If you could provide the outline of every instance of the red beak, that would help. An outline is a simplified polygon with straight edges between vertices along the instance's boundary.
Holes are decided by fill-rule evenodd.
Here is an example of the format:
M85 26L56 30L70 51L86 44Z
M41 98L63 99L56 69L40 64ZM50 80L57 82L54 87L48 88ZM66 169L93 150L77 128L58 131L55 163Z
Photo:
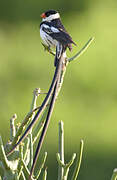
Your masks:
M42 13L41 16L41 18L46 18L46 17L45 13Z

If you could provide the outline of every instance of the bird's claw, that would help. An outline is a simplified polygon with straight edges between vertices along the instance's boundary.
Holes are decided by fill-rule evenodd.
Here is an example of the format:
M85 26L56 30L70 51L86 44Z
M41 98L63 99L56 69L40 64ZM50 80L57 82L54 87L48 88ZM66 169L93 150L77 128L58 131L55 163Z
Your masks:
M46 46L46 45L42 43L43 46L45 51L47 51L51 54L55 56L55 52L52 51L50 47L51 46Z

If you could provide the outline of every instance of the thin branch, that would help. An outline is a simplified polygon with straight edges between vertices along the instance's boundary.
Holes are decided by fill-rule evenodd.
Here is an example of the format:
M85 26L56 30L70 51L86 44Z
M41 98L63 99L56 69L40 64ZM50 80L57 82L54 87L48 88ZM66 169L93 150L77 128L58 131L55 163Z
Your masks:
M81 140L80 145L80 151L79 160L77 157L75 169L72 177L72 180L76 180L78 176L81 164L82 159L83 149L84 144L83 140Z
M43 175L43 179L41 180L46 180L47 178L47 168L46 168Z
M19 160L15 159L17 160L11 161L8 160L6 155L5 152L2 140L1 135L0 137L0 159L2 162L4 166L5 171L6 170L10 170L13 171L17 169L18 164Z
M21 161L23 158L23 145L22 143L19 147L19 154L20 160L18 166L18 170L19 172L18 177L19 179L22 174L23 167L21 163Z
M28 180L28 179L30 172L27 167L24 161L25 160L21 160L21 163L23 167L23 171L27 180ZM32 176L31 179L31 180L35 180Z
M59 153L61 162L64 164L64 126L63 128L64 125L62 121L60 121L59 124ZM64 172L64 168L60 165L62 164L59 164L58 173L58 180L62 180Z
M88 40L88 41L83 47L79 52L78 50L78 54L77 52L73 57L69 58L68 57L68 62L70 62L76 59L77 58L79 58L86 50L93 41L94 39L94 37L93 37Z
M14 122L16 120L17 116L15 113L11 118L10 121L10 139L12 142L16 134L16 130Z
M33 92L33 98L32 103L30 108L30 112L31 112L36 108L36 104L37 98L41 93L41 92L40 88L35 88L35 90Z
M21 172L21 179L26 180L25 176L22 170Z
M38 179L41 173L41 172L44 167L47 157L47 152L45 152L44 157L42 161L41 165L38 172L36 176L36 179Z
M7 168L9 170L10 169L8 160L6 156L3 144L1 136L0 137L0 159L2 162L6 170Z
M75 158L76 158L76 154L74 153L72 156L71 160L65 165L64 170L63 180L67 180L68 175L70 167L74 162Z
M14 146L17 142L25 127L25 126L28 122L30 117L32 116L33 112L34 111L28 113L19 127L14 138L12 142L12 147L14 147ZM8 154L10 155L9 152ZM7 154L7 156L8 156L8 155Z
M29 133L28 136L30 140L29 146L30 154L29 153L30 157L30 160L28 166L29 169L31 169L33 162L33 143L32 132L32 128L31 128ZM30 110L31 113L36 107L36 104L37 98L40 94L41 91L40 88L36 88L33 92L33 98ZM35 112L33 112L31 119L32 121L35 115Z
M26 137L24 144L23 152L24 156L23 154L23 159L27 165L26 161L27 162L27 158L29 158L28 155L29 151L30 140L29 137ZM28 161L29 163L30 159Z

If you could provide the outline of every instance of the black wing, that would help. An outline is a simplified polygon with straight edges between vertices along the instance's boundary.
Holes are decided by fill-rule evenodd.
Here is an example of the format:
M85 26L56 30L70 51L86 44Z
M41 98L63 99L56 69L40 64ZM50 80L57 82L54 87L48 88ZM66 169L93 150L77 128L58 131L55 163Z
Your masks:
M60 30L60 34L57 34L57 38L59 41L59 35L61 35L62 40L67 43L66 44L68 43L66 42L73 43L75 45L76 45L73 41L71 37L66 30L62 23L60 18L57 19L55 19L51 21L52 25L53 26L59 29Z
M70 35L66 32L65 32L62 30L60 28L58 33L51 33L51 37L54 39L55 39L61 43L65 45L73 43L74 44L75 44L72 39Z
M75 45L76 45L73 41L71 37L67 32L62 24L63 23L58 22L60 23L56 23L56 26L55 23L46 22L42 22L41 25L43 25L43 28L42 28L44 32L45 32L54 39L63 44L63 45L67 45L73 43Z

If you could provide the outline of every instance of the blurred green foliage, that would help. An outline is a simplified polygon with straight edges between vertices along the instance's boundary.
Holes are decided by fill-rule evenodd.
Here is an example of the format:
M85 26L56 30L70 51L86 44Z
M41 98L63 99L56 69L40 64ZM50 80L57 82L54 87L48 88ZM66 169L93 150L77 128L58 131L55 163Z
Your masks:
M89 2L93 0L88 1L86 0L78 0L80 1L75 0L73 4L70 0L58 0L60 1L49 0L45 2L37 0L31 0L27 1L21 0L20 1L10 0L11 1L6 0L2 1L2 0L0 2L0 19L2 20L16 22L20 20L38 20L40 16L41 15L39 14L48 9L54 9L58 10L62 12L79 11L83 12L82 11L86 10L89 5Z
M85 148L79 179L87 179L88 180L93 179L97 180L101 179L106 180L111 178L112 171L117 165L117 101L117 85L116 81L117 71L117 52L116 48L117 42L117 3L115 0L93 1L94 0L86 1L77 0L69 1L49 1L45 2L41 1L23 1L7 0L3 1L0 1L0 104L0 117L1 119L0 132L5 142L9 136L9 119L16 112L18 116L17 122L21 121L29 110L32 96L32 92L36 87L40 87L45 93L48 89L54 72L53 57L47 53L44 53L39 33L40 14L47 9L56 9L60 11L63 23L75 42L78 44L78 47L74 47L72 53L68 52L68 56L71 56L81 48L90 37L95 36L95 41L80 59L80 61L73 62L68 66L62 90L58 99L56 105L51 121L43 148L43 151L48 151L48 171L50 180L55 178L55 174L53 172L53 167L56 173L55 165L58 163L54 160L57 149L57 140L58 136L57 132L59 120L63 120L65 125L65 139L66 159L71 157L71 153L78 152L80 138L84 139L85 143L84 150ZM43 97L38 100L39 104L43 98Z

